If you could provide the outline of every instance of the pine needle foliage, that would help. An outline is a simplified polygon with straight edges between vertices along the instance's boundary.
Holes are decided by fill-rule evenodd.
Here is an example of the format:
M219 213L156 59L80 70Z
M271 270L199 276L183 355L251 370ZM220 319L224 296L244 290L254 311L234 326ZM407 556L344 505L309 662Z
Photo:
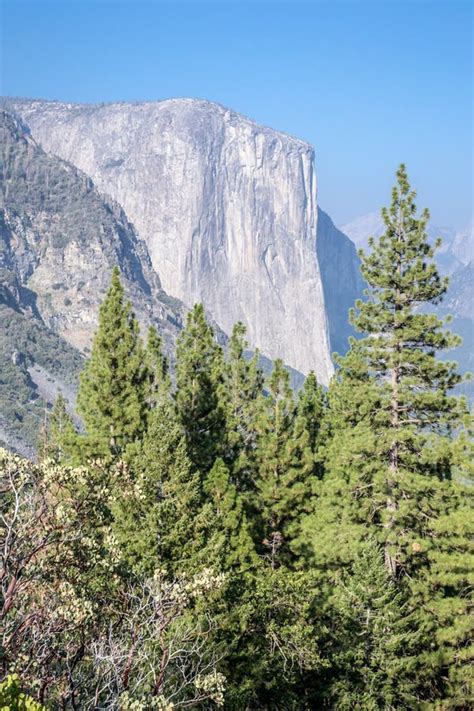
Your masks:
M272 568L278 567L284 561L288 563L292 558L292 542L298 533L298 525L310 499L313 468L313 459L310 446L309 435L304 418L297 416L296 405L290 385L289 376L281 360L277 360L268 382L268 395L260 398L260 411L257 423L258 439L258 470L256 484L256 501L260 524L257 529L259 536L259 549L269 561Z
M227 438L225 455L224 459L230 469L231 476L239 492L253 492L255 488L257 438L256 422L259 403L263 390L264 376L258 364L258 352L249 360L245 358L245 351L249 348L245 338L246 329L242 323L236 323L233 329L228 348L228 357L225 368L225 378L224 405L226 412L226 420Z
M186 325L178 339L176 353L176 386L175 401L177 415L185 433L188 455L194 468L202 473L210 470L216 458L222 456L225 448L225 408L223 402L224 363L222 350L217 343L211 326L207 323L203 306L198 304L188 313Z
M93 341L91 356L82 373L77 403L77 409L83 421L87 434L81 441L85 452L115 457L120 456L131 443L142 436L146 426L147 411L146 394L147 372L138 323L131 309L130 303L126 302L117 266L112 273L111 285L99 313L99 325Z

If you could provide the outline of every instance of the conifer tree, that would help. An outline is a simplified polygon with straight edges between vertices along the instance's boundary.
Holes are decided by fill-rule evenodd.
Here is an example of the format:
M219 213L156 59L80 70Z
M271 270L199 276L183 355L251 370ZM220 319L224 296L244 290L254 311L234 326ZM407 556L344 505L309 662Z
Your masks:
M205 480L204 489L208 500L206 506L208 518L208 539L204 553L207 561L211 561L221 571L245 572L253 568L257 565L258 560L247 522L242 499L237 490L236 486L231 483L229 470L222 459L217 459Z
M410 608L406 591L399 589L385 568L383 548L368 539L351 567L335 586L334 592L328 656L330 661L329 678L325 694L332 708L363 711L396 708L416 708L418 684L415 652L418 642L418 634L412 620L413 612Z
M368 257L362 253L362 271L368 285L367 302L358 301L351 318L355 326L367 335L358 341L352 340L349 354L339 360L340 367L329 393L328 429L331 433L326 446L326 469L337 477L328 476L327 491L339 497L336 507L346 504L354 509L349 519L375 525L385 548L387 570L394 576L403 574L404 556L411 540L410 527L423 525L415 513L417 505L423 507L421 491L425 491L426 484L419 481L419 476L451 479L453 462L450 435L465 415L465 401L449 395L449 390L461 380L453 362L437 360L436 351L453 347L460 341L445 329L442 321L426 310L427 304L439 302L446 289L446 280L441 279L432 260L434 249L428 242L425 228L429 216L427 211L416 217L415 194L409 187L405 169L402 165L397 173L398 185L394 188L391 209L382 211L387 230L378 242L371 241L372 251ZM345 496L339 496L337 480L346 482Z
M259 399L263 391L263 374L258 364L258 352L249 360L245 360L245 352L248 346L245 337L246 330L244 325L239 322L234 327L229 344L229 351L225 371L225 397L227 438L225 460L230 468L231 476L239 492L250 492L254 490L255 483L256 455L256 422Z
M419 595L417 628L426 634L418 654L418 703L443 699L449 708L460 691L443 683L446 671L445 661L451 653L454 666L449 675L457 677L466 640L454 623L446 636L434 633L442 618L439 610L456 609L457 600L463 597L461 578L454 587L434 582L435 561L444 549L446 566L456 565L456 558L467 553L467 539L458 538L459 550L446 546L436 527L450 511L452 480L457 470L458 445L452 435L466 417L465 401L448 393L461 379L453 362L437 360L437 351L452 347L459 342L427 308L442 299L447 282L440 278L432 259L434 251L426 236L427 211L417 219L413 193L409 187L404 166L398 170L391 208L383 212L387 230L379 242L371 241L372 253L362 257L362 270L368 285L367 302L359 302L351 320L367 336L352 342L347 356L338 359L339 368L328 392L328 407L321 433L326 473L314 502L314 513L305 520L302 532L312 544L311 561L330 576L352 565L362 553L366 536L373 535L383 548L386 572L399 588L408 587L413 598Z
M471 485L459 485L448 482L441 487L437 497L438 501L432 501L432 510L437 510L439 514L430 518L431 529L428 535L412 544L413 556L420 559L416 576L412 577L410 586L417 613L418 624L424 631L424 666L437 671L434 681L429 679L431 695L440 703L442 708L470 708L474 700L472 669L474 661L474 606L472 594L474 583L474 520L473 513L474 497Z
M320 444L320 431L324 412L325 402L325 397L323 387L318 384L316 376L312 370L306 378L298 396L297 411L298 418L301 418L302 425L308 434L308 444L312 454L315 459L315 474L322 475L321 466L316 466L316 460L318 451Z
M310 497L314 463L309 442L309 434L303 417L298 417L288 374L281 360L276 360L268 384L268 396L260 399L260 413L257 424L258 434L258 472L256 484L256 501L260 523L259 532L261 544L273 568L291 559L292 541L298 534L299 526Z
M61 391L57 397L53 408L47 418L39 438L38 455L38 462L50 458L57 462L65 460L74 444L76 437L76 433L73 421L71 416L68 412L66 407L67 403Z
M169 375L169 365L167 357L163 354L163 346L161 337L154 326L149 326L147 341L145 352L148 380L148 389L147 398L150 408L156 407L161 402L169 396L171 385Z
M184 430L188 454L194 468L203 475L211 469L215 460L224 453L226 432L223 381L224 364L222 350L216 342L212 328L206 321L204 307L198 303L188 314L186 326L178 338L176 354L176 388L175 401L178 418Z
M129 444L133 442L143 434L146 424L147 407L146 392L147 371L144 361L143 347L139 334L138 324L129 304L124 302L124 290L120 280L119 268L115 267L112 273L111 285L99 312L99 325L93 341L91 356L82 373L77 403L77 409L83 420L88 436L81 438L82 450L96 456L121 455Z
M157 568L163 568L172 572L188 572L196 568L199 552L204 545L205 521L200 519L201 501L201 488L198 473L194 471L186 451L186 443L171 402L167 402L152 411L146 435L130 458L127 483L122 475L114 509L115 532L124 552L124 556L135 573L152 575Z

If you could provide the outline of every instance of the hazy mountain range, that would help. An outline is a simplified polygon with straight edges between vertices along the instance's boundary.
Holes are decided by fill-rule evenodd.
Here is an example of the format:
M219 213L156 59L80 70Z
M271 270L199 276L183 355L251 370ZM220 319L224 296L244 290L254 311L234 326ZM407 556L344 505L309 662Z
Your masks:
M120 266L128 295L143 327L154 322L162 332L169 350L181 328L187 308L202 300L223 341L237 319L246 323L250 345L269 359L281 357L287 365L306 375L312 368L326 385L333 371L331 351L344 352L351 331L346 312L363 290L355 244L360 246L381 227L371 214L339 230L317 204L315 153L309 144L259 125L219 104L187 99L135 104L79 105L21 99L4 99L0 127L1 152L0 231L0 298L1 322L0 438L14 448L31 454L38 425L60 388L74 402L78 375L97 323L98 306L105 293L114 263ZM472 281L465 270L472 255L472 229L469 237L449 234L439 266L454 276L448 302L466 330L472 322ZM460 355L469 362L469 352Z

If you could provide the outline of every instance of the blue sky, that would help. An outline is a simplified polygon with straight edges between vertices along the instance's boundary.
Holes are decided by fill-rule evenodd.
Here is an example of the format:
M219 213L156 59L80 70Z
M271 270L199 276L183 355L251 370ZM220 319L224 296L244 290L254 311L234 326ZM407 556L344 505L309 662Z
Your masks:
M227 0L149 1L79 0L43 1L3 0L1 23L1 94L88 102L198 97L220 102L265 124L307 140L315 146L320 203L339 225L360 214L379 208L389 200L394 171L401 161L406 162L413 185L418 189L420 206L429 206L434 223L460 228L471 219L473 198L472 67L473 2L465 0L298 1L258 0L247 2Z

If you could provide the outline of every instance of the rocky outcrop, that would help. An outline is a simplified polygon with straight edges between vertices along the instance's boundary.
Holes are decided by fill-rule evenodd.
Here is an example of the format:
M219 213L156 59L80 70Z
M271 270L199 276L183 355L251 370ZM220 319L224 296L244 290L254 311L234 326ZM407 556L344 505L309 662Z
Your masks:
M144 326L154 322L169 341L178 332L184 310L182 304L166 295L152 266L144 243L139 240L121 207L99 194L90 178L70 164L44 151L12 114L3 111L0 115L0 158L1 162L0 219L0 286L4 302L15 301L22 310L26 309L51 329L81 351L87 350L97 324L98 308L108 287L113 266L119 265L126 290L139 319Z
M354 244L343 232L336 227L330 217L318 207L317 250L318 260L321 272L329 329L332 352L343 354L348 350L348 338L357 334L350 324L348 316L349 309L353 307L356 299L362 298L365 284L360 272L360 261Z
M122 206L148 248L155 272L159 274L165 290L189 305L200 300L223 329L229 331L237 319L246 323L250 343L272 358L281 357L288 364L305 373L313 368L322 382L328 383L332 370L323 288L315 247L317 224L316 183L312 148L304 142L262 127L224 107L204 101L183 99L149 103L88 106L36 101L8 102L18 111L44 149L75 165L91 177L96 185Z

